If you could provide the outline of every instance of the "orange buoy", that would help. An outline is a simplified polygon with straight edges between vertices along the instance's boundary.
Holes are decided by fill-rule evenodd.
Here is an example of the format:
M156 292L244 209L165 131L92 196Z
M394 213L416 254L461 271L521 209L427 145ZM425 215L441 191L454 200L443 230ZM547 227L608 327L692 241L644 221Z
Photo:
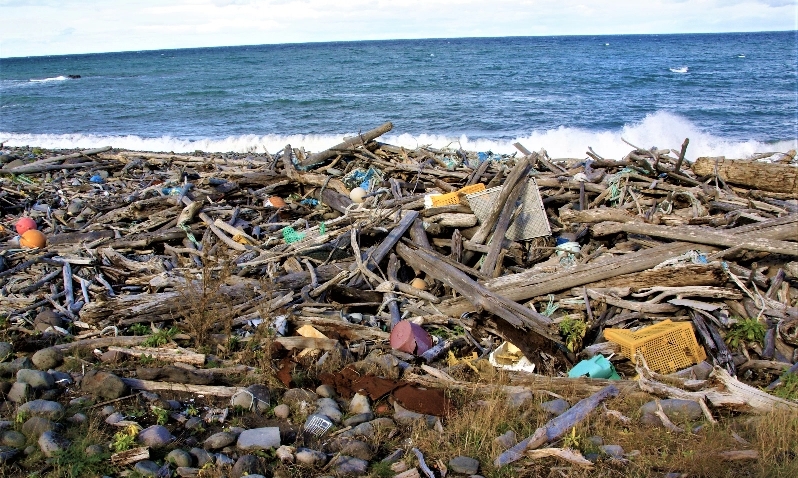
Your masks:
M287 204L286 203L281 197L277 196L272 196L268 198L268 200L269 204L273 207L278 209L286 206Z
M415 278L411 283L410 285L414 288L418 290L426 290L428 286L428 285L425 280L424 280L420 278Z
M31 229L26 231L21 235L20 240L20 246L23 248L27 248L32 249L41 248L45 246L47 241L45 236L42 232L35 229Z
M17 233L21 235L25 233L25 232L29 230L34 229L34 230L38 228L36 222L32 218L28 217L22 217L16 222L15 227Z

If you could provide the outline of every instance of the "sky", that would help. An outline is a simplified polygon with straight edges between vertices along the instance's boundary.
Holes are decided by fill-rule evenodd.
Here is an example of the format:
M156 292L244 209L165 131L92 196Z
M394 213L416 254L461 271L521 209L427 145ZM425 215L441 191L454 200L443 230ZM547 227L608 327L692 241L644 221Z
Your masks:
M726 32L798 30L798 0L420 0L18 0L0 0L0 57L14 57L181 48L306 42L430 38L523 36Z

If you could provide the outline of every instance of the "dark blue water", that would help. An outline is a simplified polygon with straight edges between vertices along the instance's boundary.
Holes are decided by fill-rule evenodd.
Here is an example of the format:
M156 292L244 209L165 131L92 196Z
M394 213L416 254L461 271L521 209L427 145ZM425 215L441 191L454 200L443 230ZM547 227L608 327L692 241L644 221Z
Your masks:
M619 138L644 146L678 147L684 137L691 137L691 153L739 155L794 147L798 133L798 87L796 31L765 33L554 37L383 41L250 46L0 59L0 142L55 147L111 145L139 149L192 151L196 149L224 151L263 148L274 152L289 141L315 151L344 135L392 121L395 129L388 138L396 143L445 145L457 142L472 149L508 149L516 139L535 149L543 147L554 153L577 154L590 145L611 153L629 149Z

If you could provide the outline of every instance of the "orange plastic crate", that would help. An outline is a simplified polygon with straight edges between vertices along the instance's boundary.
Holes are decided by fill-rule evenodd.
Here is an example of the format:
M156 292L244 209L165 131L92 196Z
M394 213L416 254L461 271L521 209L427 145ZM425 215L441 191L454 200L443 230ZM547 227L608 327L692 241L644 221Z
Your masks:
M450 205L456 205L460 203L460 198L465 195L485 190L485 185L481 183L466 186L457 191L445 194L433 196L431 198L433 208L434 207L438 207Z
M623 329L605 329L604 334L607 339L620 345L622 354L634 362L636 354L640 353L643 357L651 370L664 374L674 372L697 363L706 359L705 350L697 343L692 326L689 322L673 322L669 319L660 323L634 331Z

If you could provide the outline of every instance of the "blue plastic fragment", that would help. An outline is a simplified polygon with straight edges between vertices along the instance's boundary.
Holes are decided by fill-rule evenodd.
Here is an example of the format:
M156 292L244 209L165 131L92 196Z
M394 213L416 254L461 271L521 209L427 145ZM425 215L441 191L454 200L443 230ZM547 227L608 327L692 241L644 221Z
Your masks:
M98 184L102 184L104 181L103 177L97 173L90 178L90 182Z

